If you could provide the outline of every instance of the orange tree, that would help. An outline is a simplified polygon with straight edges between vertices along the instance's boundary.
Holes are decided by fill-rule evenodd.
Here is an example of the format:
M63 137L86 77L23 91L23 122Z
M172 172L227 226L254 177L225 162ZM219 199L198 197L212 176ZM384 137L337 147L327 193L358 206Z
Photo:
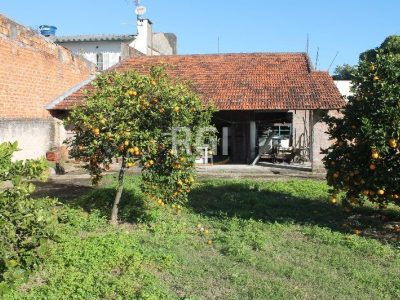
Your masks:
M122 73L112 72L99 75L93 83L93 88L85 97L85 105L74 108L66 122L74 128L74 137L69 140L71 157L86 163L94 184L98 183L102 176L103 171L108 169L111 163L119 161L120 167L117 190L112 209L111 222L116 224L118 215L118 207L123 189L124 171L137 164L142 170L142 190L146 196L160 205L171 204L179 205L185 202L194 182L194 162L198 143L212 140L214 135L213 128L209 126L213 111L212 106L202 104L200 98L185 83L172 80L165 73L163 67L153 67L149 75L142 75L133 71Z
M361 53L359 64L353 75L352 88L354 95L350 97L348 103L343 112L343 118L327 117L328 129L330 136L336 142L329 148L324 151L326 155L324 161L327 172L328 183L332 188L332 202L336 202L337 192L346 191L345 205L360 204L367 200L376 203L383 209L390 201L400 206L400 66L400 36L391 36L386 39L380 47Z

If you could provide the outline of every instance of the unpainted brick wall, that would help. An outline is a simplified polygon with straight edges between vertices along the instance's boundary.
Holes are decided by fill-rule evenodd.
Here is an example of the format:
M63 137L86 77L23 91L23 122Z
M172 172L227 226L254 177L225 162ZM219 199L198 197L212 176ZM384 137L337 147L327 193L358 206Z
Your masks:
M26 119L51 118L45 106L49 103L80 82L88 78L95 70L94 65L82 58L73 54L69 50L57 45L30 29L16 23L0 14L0 119Z

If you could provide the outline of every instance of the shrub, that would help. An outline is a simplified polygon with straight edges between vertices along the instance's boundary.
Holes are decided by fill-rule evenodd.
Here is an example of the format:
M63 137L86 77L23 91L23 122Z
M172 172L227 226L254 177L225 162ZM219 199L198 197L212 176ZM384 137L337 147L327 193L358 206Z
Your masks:
M45 243L54 236L54 226L57 222L56 214L54 212L56 201L52 199L45 198L41 199L34 199L30 198L30 194L34 191L35 187L29 180L41 178L43 180L47 164L42 160L12 161L12 155L17 149L17 143L2 143L0 146L0 183L7 183L7 187L0 187L0 282L0 296L14 281L25 279L31 268L35 266L39 260L38 250L40 245Z

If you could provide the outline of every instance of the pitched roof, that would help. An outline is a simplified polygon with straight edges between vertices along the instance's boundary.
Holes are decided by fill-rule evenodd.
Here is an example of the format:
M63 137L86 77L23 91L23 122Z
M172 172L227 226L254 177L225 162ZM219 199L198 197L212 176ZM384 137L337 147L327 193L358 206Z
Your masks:
M191 82L195 91L200 95L205 102L212 99L219 110L273 110L280 109L284 110L291 109L337 109L343 107L345 103L341 96L332 79L327 72L312 71L307 55L303 53L253 53L247 54L189 55L155 56L130 57L109 70L121 72L128 70L135 70L146 74L153 65L167 64L167 73L171 76ZM67 110L76 105L83 105L83 90L92 88L89 84L48 109Z
M83 35L61 36L56 36L53 40L57 43L83 41L127 41L135 39L136 36L134 35L111 34L110 34L99 34L95 35Z

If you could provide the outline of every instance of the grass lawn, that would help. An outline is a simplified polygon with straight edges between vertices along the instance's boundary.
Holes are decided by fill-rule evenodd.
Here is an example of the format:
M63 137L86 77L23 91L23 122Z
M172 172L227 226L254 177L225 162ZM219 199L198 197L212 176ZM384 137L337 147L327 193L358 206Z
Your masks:
M44 261L33 274L29 282L19 285L8 298L13 299L235 299L391 299L400 298L400 246L394 242L385 244L375 239L359 236L353 233L354 227L340 207L328 203L327 185L321 181L300 180L273 182L234 180L202 180L192 194L187 207L178 213L174 208L144 203L138 187L139 177L132 176L127 179L121 210L122 225L117 228L108 225L107 221L114 192L112 186L99 188L61 209L60 214L59 242L48 245L41 250ZM393 209L386 212L387 218L399 218L400 212ZM352 213L375 216L369 207ZM364 219L360 218L355 225L365 228Z

